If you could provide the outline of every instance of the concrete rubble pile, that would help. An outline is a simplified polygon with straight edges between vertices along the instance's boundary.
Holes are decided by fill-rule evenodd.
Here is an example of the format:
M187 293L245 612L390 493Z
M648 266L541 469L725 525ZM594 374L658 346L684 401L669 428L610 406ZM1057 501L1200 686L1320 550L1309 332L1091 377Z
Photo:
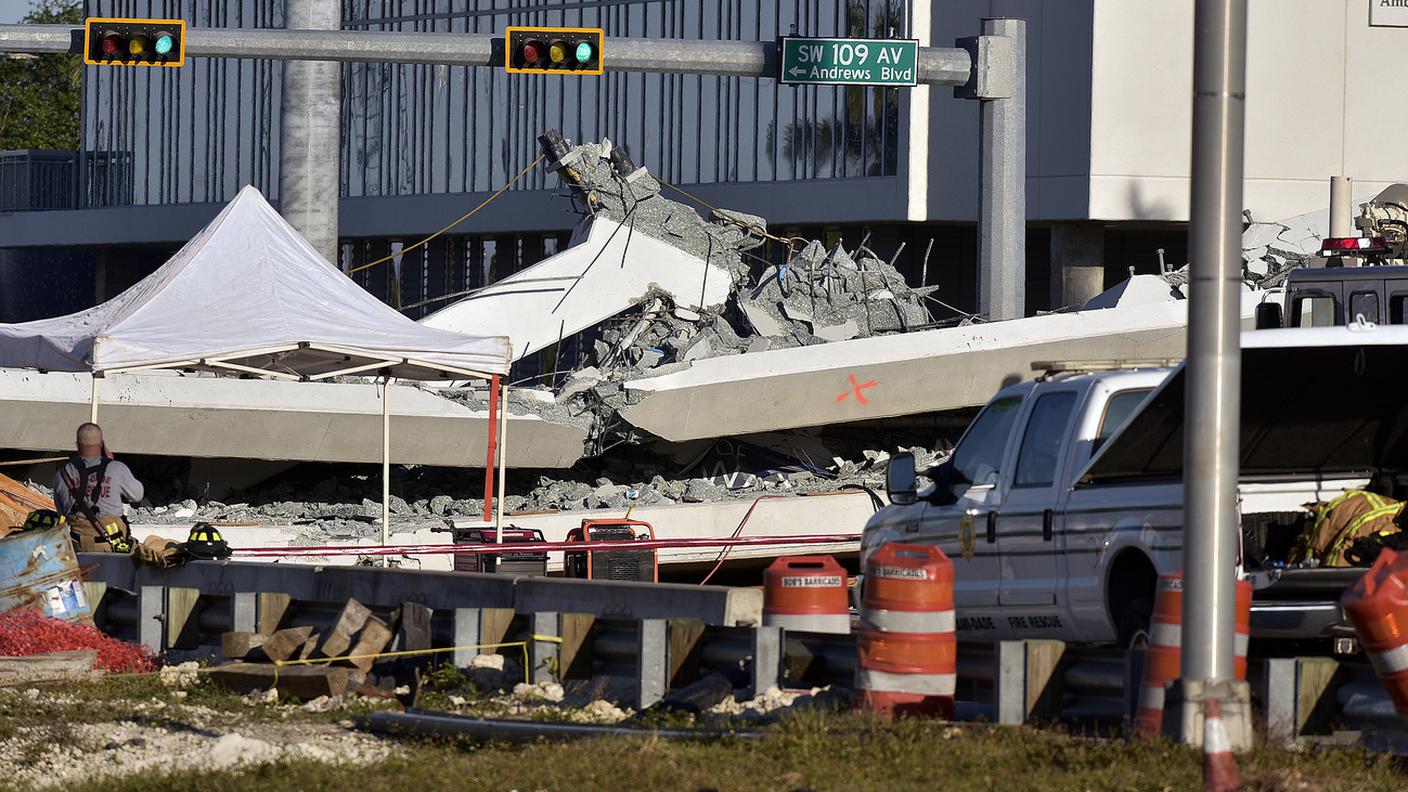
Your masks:
M728 302L719 312L701 313L675 307L673 295L658 290L646 296L635 315L603 331L586 362L605 380L711 357L804 346L911 329L932 321L923 299L933 288L911 289L897 269L863 246L848 253L839 243L827 249L819 240L787 239L789 254L781 265L753 252L770 239L764 218L716 208L706 221L690 206L663 196L660 183L644 168L630 170L623 178L613 166L611 141L574 147L559 159L581 211L620 222L632 233L645 233L726 270L734 280Z
M695 468L693 476L668 478L659 474L649 475L649 468L626 472L619 480L633 483L617 483L611 477L601 476L590 482L541 476L537 486L526 493L522 508L531 511L548 510L623 509L635 504L646 506L752 499L765 494L802 494L831 491L850 486L862 486L881 492L884 488L884 473L890 454L883 451L866 451L859 462L837 458L824 468L817 469L798 464L789 470L770 469L756 473L745 471L717 472L713 475L702 475L711 471ZM907 449L916 455L917 466L923 470L942 458L928 449L916 447Z
M1317 224L1311 214L1277 222L1251 222L1241 237L1242 259L1242 279L1247 288L1264 289L1279 286L1291 270L1302 267L1321 266L1323 260L1314 256L1320 247L1325 231L1323 223ZM1179 289L1189 284L1189 268L1186 264L1180 268L1164 272L1161 277L1171 285Z
M587 344L551 398L520 395L513 405L553 420L592 424L594 452L602 450L605 431L617 422L615 413L636 399L621 386L625 381L676 371L699 359L813 345L910 330L933 322L924 300L935 287L912 289L896 268L862 245L849 252L838 243L828 249L820 241L784 240L789 252L781 264L755 252L771 239L776 245L784 242L769 235L764 218L716 208L706 220L687 204L664 197L661 183L606 141L571 146L563 140L559 171L579 212L619 223L627 234L643 234L665 242L724 271L732 281L725 304L695 310L681 306L686 300L657 287L649 290L633 309L606 322L586 336ZM445 394L475 407L483 407L484 395L464 391ZM598 260L591 266L612 266Z
M1242 235L1243 280L1249 287L1266 289L1280 285L1290 271L1297 268L1325 266L1327 260L1317 255L1325 238L1329 236L1329 209L1300 215L1277 222L1250 222ZM1408 185L1394 184L1370 199L1359 203L1359 212L1354 220L1355 232L1364 237L1383 237L1390 250L1378 263L1396 265L1408 260ZM1180 286L1187 282L1186 267L1165 276L1172 284Z
M620 454L581 463L569 471L510 470L508 492L504 503L507 512L608 509L749 499L765 494L799 494L830 491L854 484L883 492L885 466L891 454L885 451L864 451L857 461L836 457L819 464L770 465L760 470L747 470L748 465L682 467L657 457ZM190 497L181 489L155 482L149 485L148 498L133 508L130 518L134 524L185 526L201 521L287 526L310 538L349 541L378 535L380 514L379 479L361 473L314 479L289 479L226 495L223 500ZM411 468L394 484L390 502L393 529L411 531L443 525L446 518L482 516L483 502L477 498L456 498L443 493L475 491L475 482L459 470ZM905 448L916 455L917 467L922 471L945 457L923 447ZM38 491L47 491L40 483L29 484Z
M1308 223L1295 219L1284 222L1258 222L1250 224L1242 237L1243 278L1250 285L1261 288L1269 288L1282 282L1289 271L1298 267L1315 266L1319 263L1314 254L1319 250L1324 232L1313 228Z

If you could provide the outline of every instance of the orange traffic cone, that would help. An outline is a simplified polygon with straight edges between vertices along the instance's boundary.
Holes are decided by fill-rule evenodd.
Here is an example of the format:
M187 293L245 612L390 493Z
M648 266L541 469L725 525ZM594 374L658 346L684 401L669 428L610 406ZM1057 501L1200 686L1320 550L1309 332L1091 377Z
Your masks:
M1228 733L1223 723L1220 704L1213 698L1205 701L1204 739L1203 743L1204 761L1204 792L1231 792L1242 789L1242 783L1236 761L1231 749Z

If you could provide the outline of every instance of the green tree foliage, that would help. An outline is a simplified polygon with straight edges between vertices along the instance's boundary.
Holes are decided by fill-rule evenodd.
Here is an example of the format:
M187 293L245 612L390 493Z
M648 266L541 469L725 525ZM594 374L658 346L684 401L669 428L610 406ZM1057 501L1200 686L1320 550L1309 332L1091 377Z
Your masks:
M29 149L76 150L79 142L79 113L81 98L82 61L79 55L6 56L0 53L0 150ZM24 19L24 23L83 25L82 3L71 0L38 0Z

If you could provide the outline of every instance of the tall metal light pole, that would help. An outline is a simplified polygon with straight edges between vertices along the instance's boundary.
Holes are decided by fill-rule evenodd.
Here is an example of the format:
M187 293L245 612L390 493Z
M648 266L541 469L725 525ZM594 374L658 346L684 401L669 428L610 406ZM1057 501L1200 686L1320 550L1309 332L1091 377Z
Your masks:
M1195 32L1190 244L1190 288L1184 450L1184 578L1181 671L1184 703L1179 737L1200 741L1203 698L1230 695L1234 673L1234 643L1240 416L1240 250L1244 140L1245 68L1247 0L1197 0L1195 15Z

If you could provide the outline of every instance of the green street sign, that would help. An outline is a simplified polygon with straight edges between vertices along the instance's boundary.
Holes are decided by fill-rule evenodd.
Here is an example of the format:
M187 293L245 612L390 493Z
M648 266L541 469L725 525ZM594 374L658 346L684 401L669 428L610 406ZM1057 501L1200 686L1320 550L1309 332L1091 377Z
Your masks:
M779 81L786 84L913 86L917 84L917 61L918 41L911 39L870 39L782 37Z

